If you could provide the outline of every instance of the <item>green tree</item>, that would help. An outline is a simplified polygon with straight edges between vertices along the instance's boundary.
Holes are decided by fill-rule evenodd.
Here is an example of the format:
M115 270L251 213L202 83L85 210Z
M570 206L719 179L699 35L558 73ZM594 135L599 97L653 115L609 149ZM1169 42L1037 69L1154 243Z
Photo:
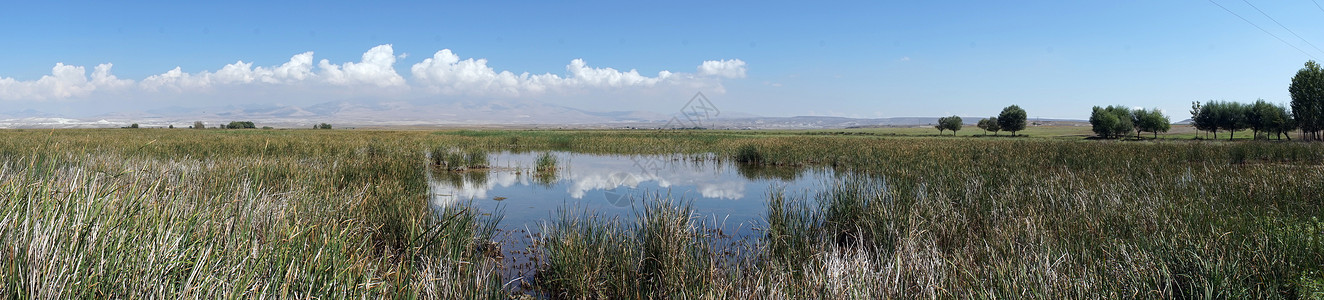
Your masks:
M1197 121L1200 117L1200 102L1197 100L1193 100L1193 102L1190 102L1190 127L1196 127L1196 131L1206 131L1205 128L1201 128Z
M190 128L195 129L205 129L205 123L201 121L195 121L193 126Z
M983 118L976 123L977 127L985 131L985 136L991 131L996 135L997 131L1001 129L997 123L997 117L991 117L989 118Z
M1103 138L1119 138L1124 136L1134 128L1131 111L1124 106L1118 105L1111 105L1107 107L1093 107L1090 119L1092 130L1099 136Z
M1014 137L1017 131L1025 130L1027 116L1026 112L1017 105L1012 105L1003 109L997 118L998 118L997 122L1002 130L1011 131Z
M1135 132L1135 136L1138 140L1142 131L1141 123L1143 119L1148 117L1148 111L1142 108L1136 108L1128 112L1128 116L1132 125L1131 129Z
M1199 113L1193 118L1192 123L1197 130L1211 132L1216 140L1218 128L1216 119L1217 117L1215 110L1217 108L1213 105L1216 101L1211 101L1203 105L1199 106Z
M1257 101L1250 105L1243 111L1245 123L1253 132L1252 139L1259 139L1261 132L1266 132L1275 127L1274 118L1278 117L1275 106L1262 99L1257 99Z
M331 125L327 123L321 123L316 126L313 128L320 129L332 129L332 125Z
M252 129L256 128L255 124L250 121L232 121L224 127L230 129Z
M1094 106L1089 120L1093 132L1098 136L1102 138L1111 138L1116 135L1115 128L1117 128L1120 123L1119 119L1104 108L1098 106Z
M1262 132L1265 139L1269 139L1271 134L1281 140L1285 134L1290 141L1290 134L1286 134L1296 128L1296 123L1287 107L1280 104L1272 104L1261 99L1248 106L1245 112L1245 118L1247 125L1256 133L1255 137L1257 140Z
M1156 108L1148 110L1141 108L1132 112L1132 119L1139 139L1139 132L1152 132L1156 139L1159 132L1167 132L1171 128L1171 123L1169 118Z
M1297 128L1297 124L1288 108L1280 104L1275 104L1273 111L1276 116L1268 117L1269 128L1279 137L1277 138L1281 140L1283 136L1286 136L1289 141L1292 140L1289 133Z
M996 135L1001 129L1001 128L998 122L998 118L996 117L989 117L991 118L987 118L988 122L986 130L991 131Z
M1236 131L1242 130L1248 127L1245 116L1248 106L1240 103L1221 101L1212 101L1204 106L1211 108L1214 123L1217 128L1229 132L1229 140L1234 139Z
M1319 131L1324 128L1324 72L1315 61L1311 60L1306 62L1304 67L1297 72L1291 80L1289 91L1292 99L1290 105L1292 114L1296 124L1302 131L1303 138L1308 136L1312 139L1319 139Z
M947 129L953 131L954 137L958 131L962 128L963 122L962 118L954 115L940 119L939 123L943 125Z

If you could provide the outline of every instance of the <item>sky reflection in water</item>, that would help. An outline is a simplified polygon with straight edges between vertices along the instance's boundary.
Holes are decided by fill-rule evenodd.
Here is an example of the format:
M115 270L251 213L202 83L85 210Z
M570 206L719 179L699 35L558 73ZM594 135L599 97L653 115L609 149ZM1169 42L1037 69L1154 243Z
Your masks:
M666 155L604 155L551 152L558 159L555 172L537 172L535 163L542 152L520 153L503 152L490 154L491 169L465 172L434 171L430 173L431 203L435 207L471 201L483 213L492 213L500 206L504 211L500 228L536 228L540 221L554 219L557 208L563 207L594 212L600 215L629 217L640 199L660 195L691 202L695 213L709 224L716 222L729 232L747 232L752 225L751 220L761 220L765 214L768 192L783 188L788 194L799 195L819 189L832 175L832 170L786 167L759 167L736 164L727 160L717 161L710 156Z

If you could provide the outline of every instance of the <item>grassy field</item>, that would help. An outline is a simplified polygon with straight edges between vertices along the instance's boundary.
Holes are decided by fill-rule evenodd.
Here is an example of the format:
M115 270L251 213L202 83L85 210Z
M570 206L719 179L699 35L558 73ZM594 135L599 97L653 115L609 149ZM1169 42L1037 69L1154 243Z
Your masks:
M925 137L937 131L900 128L794 131L523 131L193 130L0 130L0 287L3 298L219 298L273 296L297 298L509 298L524 295L551 298L1284 298L1324 297L1324 199L1317 191L1324 183L1324 144L1293 142L1208 142L1178 138L1155 141L1085 141L1089 127L1030 127L1025 138L967 138L978 130L962 130L957 138ZM480 167L486 150L604 153L715 153L717 159L756 164L834 167L841 176L825 190L810 194L778 193L767 195L768 213L753 240L730 240L680 200L657 194L630 219L611 219L574 207L561 207L531 237L537 270L530 278L504 278L492 244L500 213L485 215L463 204L434 211L427 205L427 174L443 166ZM539 166L554 169L554 157Z
M880 136L901 136L924 137L952 136L959 137L1010 137L1010 132L989 133L971 125L967 125L954 134L950 131L945 131L941 134L931 126L918 126L840 129L820 130L801 130L769 131L767 132L802 134L875 135ZM1017 132L1017 136L1071 140L1085 139L1094 136L1089 123L1073 122L1057 122L1049 125L1027 126L1026 130ZM1140 134L1143 139L1181 140L1203 139L1214 140L1213 136L1207 133L1198 131L1190 125L1173 125L1169 131L1156 136L1148 132ZM1252 140L1252 133L1248 130L1242 130L1232 136L1234 140ZM1218 134L1218 140L1227 140L1230 136L1221 130ZM1294 132L1292 138L1296 138L1298 133Z

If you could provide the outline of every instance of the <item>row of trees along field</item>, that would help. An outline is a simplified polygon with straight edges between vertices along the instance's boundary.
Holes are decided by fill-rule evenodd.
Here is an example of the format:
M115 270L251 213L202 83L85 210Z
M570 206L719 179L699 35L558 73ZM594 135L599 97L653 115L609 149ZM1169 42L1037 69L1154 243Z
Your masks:
M959 131L962 127L962 118L958 116L953 115L948 117L940 117L935 127L935 128L939 130L941 135L944 130L949 130L953 131L953 136L955 136L957 131Z
M1261 99L1249 104L1229 101L1193 102L1190 112L1193 127L1217 138L1220 130L1228 133L1228 140L1234 139L1237 131L1251 129L1253 139L1276 137L1281 140L1284 136L1291 141L1290 131L1300 129L1302 139L1321 140L1320 130L1324 130L1324 70L1312 59L1294 75L1289 88L1291 99L1290 108L1280 104L1274 104ZM1135 130L1137 138L1143 132L1153 132L1155 136L1170 129L1169 119L1156 109L1150 110L1141 109L1131 110L1121 106L1095 107L1089 121L1095 134L1104 138L1120 138Z
M1207 103L1193 102L1191 113L1192 117L1192 125L1198 130L1213 134L1213 138L1217 139L1218 130L1227 131L1229 140L1235 137L1235 132L1240 130L1251 129L1253 133L1253 138L1259 139L1263 132L1265 139L1272 134L1281 140L1284 135L1290 140L1289 132L1296 129L1297 125L1292 113L1282 105L1269 103L1261 98L1252 104L1224 101L1211 101Z
M1261 132L1266 139L1271 135L1280 139L1284 137L1291 141L1290 131L1299 129L1303 140L1321 140L1320 130L1324 130L1324 72L1316 61L1310 60L1292 77L1289 92L1291 99L1290 107L1279 104L1273 104L1260 99L1250 104L1225 101L1211 101L1207 103L1193 102L1191 112L1193 126L1198 130L1211 134L1216 140L1218 131L1222 130L1228 133L1230 139L1234 138L1236 131L1251 129L1255 139L1261 138Z
M250 121L233 121L225 125L218 125L217 128L224 129L252 129L257 128L254 122ZM188 127L194 129L205 129L207 128L205 123L201 121L195 121L193 125ZM325 123L321 123L313 126L314 129L332 129L332 125ZM136 123L127 128L139 128ZM263 129L271 129L271 127L263 127ZM174 128L172 124L169 128Z
M986 134L990 131L996 135L998 131L1011 131L1014 137L1016 132L1026 129L1027 115L1025 111L1016 105L1012 105L1003 109L1001 113L997 116L982 119L977 122L977 127L986 131ZM953 131L953 135L962 128L963 121L961 117L953 115L948 117L941 117L934 127L940 131L940 135L945 130L949 130Z
M1141 132L1152 132L1156 139L1159 132L1167 132L1171 127L1169 118L1156 108L1147 110L1142 108L1133 110L1120 105L1104 107L1095 106L1089 119L1093 132L1101 138L1121 138L1134 131L1138 139Z

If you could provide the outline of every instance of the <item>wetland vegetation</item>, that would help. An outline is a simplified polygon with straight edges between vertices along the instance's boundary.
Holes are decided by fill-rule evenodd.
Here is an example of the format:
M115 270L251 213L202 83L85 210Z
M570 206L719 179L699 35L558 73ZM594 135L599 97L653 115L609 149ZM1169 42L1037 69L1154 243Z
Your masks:
M272 296L296 298L572 298L1307 298L1324 296L1324 202L1317 191L1324 185L1324 143L1283 141L1108 141L1037 137L1037 128L1000 128L1018 137L924 137L810 131L595 131L127 130L0 130L0 293L9 298L216 298ZM795 177L776 166L831 168L835 175L815 191L776 190L755 197L766 207L747 237L733 236L689 199L658 191L638 198L627 215L608 215L583 206L557 203L514 244L499 236L503 209L481 209L470 200L441 206L429 205L429 178L463 181L486 174L490 152L538 153L530 173L552 174L569 166L558 153L669 155L735 163L740 173L775 178ZM502 254L522 250L530 257L528 274L510 276Z

